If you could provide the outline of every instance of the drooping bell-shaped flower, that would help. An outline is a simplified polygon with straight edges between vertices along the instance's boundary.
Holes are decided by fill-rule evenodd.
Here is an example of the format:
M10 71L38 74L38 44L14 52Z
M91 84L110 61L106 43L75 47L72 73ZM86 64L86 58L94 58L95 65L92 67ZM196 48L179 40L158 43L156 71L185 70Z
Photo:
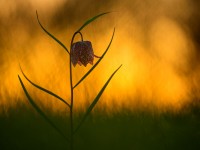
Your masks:
M71 51L71 61L74 67L75 67L77 63L80 65L81 65L87 66L88 63L93 64L94 56L95 56L93 50L92 45L90 41L78 41L80 42L76 42L72 44Z

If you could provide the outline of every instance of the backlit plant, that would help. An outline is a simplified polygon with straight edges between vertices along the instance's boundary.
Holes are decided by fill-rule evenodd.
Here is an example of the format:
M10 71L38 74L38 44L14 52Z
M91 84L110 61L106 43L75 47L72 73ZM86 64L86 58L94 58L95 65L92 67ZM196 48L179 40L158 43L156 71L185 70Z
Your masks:
M88 108L77 126L74 126L74 110L73 112L74 105L73 107L74 101L74 90L97 66L99 63L104 57L110 47L111 44L114 36L115 30L116 29L114 29L110 42L107 47L104 53L99 57L95 55L93 51L92 44L90 41L84 41L83 36L81 32L86 26L98 18L106 14L110 13L111 12L102 13L86 21L73 35L71 41L70 51L67 49L65 45L61 42L54 36L44 28L40 22L38 15L36 10L37 19L40 26L46 34L47 34L52 38L61 46L62 46L69 56L69 63L70 85L70 101L67 101L62 98L56 94L32 82L24 73L21 67L20 68L23 75L27 81L35 87L42 91L47 93L61 101L65 104L70 111L69 110L70 126L70 136L68 137L61 131L37 105L28 92L22 80L18 74L18 77L24 92L27 98L30 103L39 114L62 136L69 142L71 150L73 149L73 142L74 136L85 120L89 115L99 100L102 94L107 86L114 75L119 69L121 65L115 70L101 89ZM75 84L73 83L72 74L72 65L75 67L77 64L86 66L89 62L92 66L93 65L81 79ZM81 34L81 41L75 42L74 43L74 39L77 34ZM99 59L98 60L93 66L94 57Z

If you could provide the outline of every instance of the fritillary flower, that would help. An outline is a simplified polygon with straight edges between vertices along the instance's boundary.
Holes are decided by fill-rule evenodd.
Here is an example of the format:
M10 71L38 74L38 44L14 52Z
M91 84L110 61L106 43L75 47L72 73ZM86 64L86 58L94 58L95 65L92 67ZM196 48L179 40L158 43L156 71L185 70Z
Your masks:
M73 43L71 49L71 61L74 67L75 67L77 63L80 65L88 66L86 65L89 63L93 65L94 55L95 57L93 50L92 45L90 41L80 41Z

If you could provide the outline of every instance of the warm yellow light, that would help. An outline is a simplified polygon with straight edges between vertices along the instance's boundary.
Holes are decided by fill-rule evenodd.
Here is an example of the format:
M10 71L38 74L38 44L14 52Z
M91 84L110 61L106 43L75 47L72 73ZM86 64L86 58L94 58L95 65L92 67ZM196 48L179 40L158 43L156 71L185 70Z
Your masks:
M113 8L123 10L123 12L114 13L104 18L98 22L95 22L93 26L89 26L83 32L85 39L93 42L93 48L96 55L101 55L106 48L111 36L114 25L116 28L116 33L112 45L104 59L93 73L80 85L75 90L75 106L76 110L84 110L85 106L89 104L99 91L113 71L121 64L124 65L114 77L105 91L98 106L112 112L125 107L132 110L142 107L155 107L161 111L167 108L178 110L190 99L192 89L199 89L198 85L199 71L191 75L187 75L190 70L190 59L194 56L195 52L192 41L186 29L176 20L172 17L166 15L169 9L172 16L177 13L185 17L190 13L182 14L180 10L175 11L170 2L160 2L163 9L158 9L159 14L155 12L157 7L154 2L145 13L146 7L141 4L137 6L145 11L133 11L129 1L127 3L113 4ZM35 18L32 23L22 22L17 22L12 26L12 30L5 47L0 48L3 53L0 57L2 61L0 76L0 92L1 98L0 103L0 107L5 108L9 108L26 99L17 78L18 73L21 75L18 64L20 63L26 75L34 82L53 91L67 100L69 99L69 57L67 53L41 30ZM37 102L56 112L62 112L66 107L61 103L34 88L26 82L24 83ZM74 31L75 25L70 26L70 22L66 25L66 29L52 29L52 26L48 26L49 30L68 46L70 42L70 36ZM44 1L43 2L37 1L34 5L33 1L29 1L32 7L31 9L35 14L35 7L46 8L47 2L49 8L46 13L47 17L51 18L52 10L56 11L58 7L57 3ZM78 81L91 66L89 64L87 67L79 66L73 69L74 84ZM2 3L6 4L10 7L2 14L3 18L7 18L12 25L12 20L9 20L18 5L3 1ZM37 34L29 35L28 26L30 25ZM181 7L187 8L186 2L181 4ZM59 6L65 2L59 0ZM34 28L30 24L35 24ZM91 15L94 15L92 11ZM45 22L45 25L49 22Z

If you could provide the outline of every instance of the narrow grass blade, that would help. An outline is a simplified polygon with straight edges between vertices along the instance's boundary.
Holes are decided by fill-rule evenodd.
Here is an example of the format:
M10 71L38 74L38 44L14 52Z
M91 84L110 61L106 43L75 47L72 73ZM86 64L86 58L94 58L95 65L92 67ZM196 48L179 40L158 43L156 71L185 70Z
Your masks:
M76 31L79 32L86 26L98 18L106 14L110 13L112 12L104 12L106 13L102 13L93 17L94 18L91 18L84 23L80 28L80 29Z
M89 107L86 112L82 119L75 130L74 131L74 135L76 132L81 126L85 120L89 115L96 104L103 93L105 89L114 75L120 68L122 65L120 65L113 73L104 85L98 94Z
M110 47L111 44L114 36L115 31L115 27L114 29L111 40L110 41L110 42L105 51L99 59L87 73L75 84L73 88L74 88L80 84L93 70L99 63L103 58L107 52Z
M45 32L46 33L58 43L66 50L68 54L70 54L68 50L65 45L61 42L54 36L43 27L39 20L39 17L37 12L36 10L36 14L38 22L40 26Z
M25 94L28 99L28 100L30 103L39 114L53 127L58 133L68 141L70 140L60 131L60 129L49 119L37 105L33 100L26 89L19 75L18 76L18 77L22 87Z
M46 92L46 93L51 95L51 96L55 97L64 103L70 108L70 106L64 99L50 91L34 83L29 79L28 78L24 73L21 67L20 65L20 67L21 71L26 80L34 86L40 90L44 91L42 92Z

